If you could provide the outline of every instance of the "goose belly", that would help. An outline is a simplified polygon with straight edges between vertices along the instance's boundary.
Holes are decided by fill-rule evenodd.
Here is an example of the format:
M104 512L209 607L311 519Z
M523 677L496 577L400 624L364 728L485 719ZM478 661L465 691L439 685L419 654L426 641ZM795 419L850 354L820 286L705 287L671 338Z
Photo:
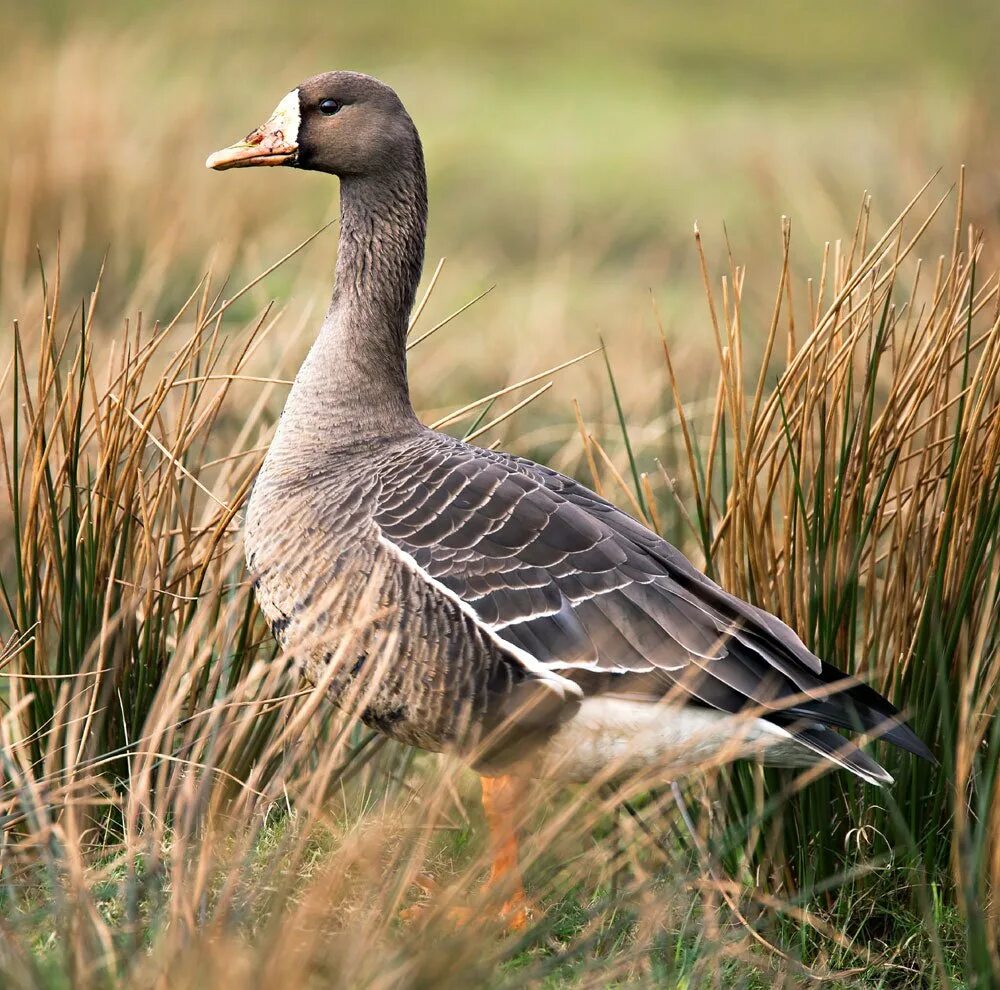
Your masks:
M584 699L577 715L558 728L544 743L506 772L578 783L601 778L610 779L652 774L666 780L697 769L743 758L757 758L772 765L805 766L813 762L812 754L796 742L786 730L761 719L736 716L713 710L674 704L601 696Z

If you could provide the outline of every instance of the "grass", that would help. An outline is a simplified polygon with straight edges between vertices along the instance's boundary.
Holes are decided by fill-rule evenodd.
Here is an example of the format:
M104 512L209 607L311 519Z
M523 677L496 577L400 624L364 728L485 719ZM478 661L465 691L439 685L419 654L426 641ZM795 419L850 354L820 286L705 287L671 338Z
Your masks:
M886 752L897 786L878 793L839 774L702 767L679 792L634 780L617 796L595 786L569 792L541 785L526 813L525 865L540 911L527 934L502 939L490 926L457 929L443 912L449 903L469 902L485 920L497 909L479 883L486 855L473 781L451 762L414 754L366 733L277 656L254 606L239 554L238 512L271 431L264 409L289 372L261 366L266 341L283 326L269 305L245 322L230 316L244 296L205 276L166 323L128 322L116 339L96 333L103 283L74 312L63 309L60 258L37 278L46 303L37 326L16 325L3 379L4 508L14 535L0 590L8 628L3 644L1 968L8 986L295 986L707 984L758 986L823 979L835 986L988 986L996 976L998 849L996 689L1000 672L1000 430L998 280L962 215L964 183L937 203L922 192L885 231L870 230L866 204L852 240L828 248L816 279L795 278L786 226L771 316L747 309L744 268L713 274L696 238L719 360L714 404L689 404L669 335L661 337L661 374L678 423L663 469L644 462L625 412L613 352L605 362L621 439L613 448L582 423L582 456L596 486L697 555L728 586L789 619L817 650L899 700L942 759L938 769ZM497 430L525 415L533 380L464 412L452 428ZM428 874L442 888L422 925L404 926L394 919ZM949 231L953 251L930 266L915 259L937 224ZM767 324L759 358L747 358L746 325Z

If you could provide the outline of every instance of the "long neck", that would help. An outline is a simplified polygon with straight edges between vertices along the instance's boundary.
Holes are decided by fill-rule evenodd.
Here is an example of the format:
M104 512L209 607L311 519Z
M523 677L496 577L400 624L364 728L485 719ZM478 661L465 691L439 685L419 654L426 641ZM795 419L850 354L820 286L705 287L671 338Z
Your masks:
M377 176L344 177L341 181L340 239L333 297L324 324L297 377L286 406L280 430L282 443L301 442L307 446L349 443L376 435L393 435L418 424L410 402L406 370L406 333L422 268L427 214L426 178L419 140L414 136L413 156L406 166Z

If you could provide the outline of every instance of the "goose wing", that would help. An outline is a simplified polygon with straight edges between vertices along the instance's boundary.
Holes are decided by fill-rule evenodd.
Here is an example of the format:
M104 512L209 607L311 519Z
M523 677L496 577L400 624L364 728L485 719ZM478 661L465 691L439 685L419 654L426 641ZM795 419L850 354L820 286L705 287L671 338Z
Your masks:
M931 755L916 736L896 720L899 712L876 692L851 680L812 654L790 628L774 616L729 594L690 564L676 548L579 483L527 460L476 448L436 433L400 451L384 472L375 521L385 539L410 556L417 567L468 605L491 633L567 677L592 672L654 687L660 696L675 690L693 703L732 713L754 706L779 725L805 720L855 729L876 729L892 741L923 756Z

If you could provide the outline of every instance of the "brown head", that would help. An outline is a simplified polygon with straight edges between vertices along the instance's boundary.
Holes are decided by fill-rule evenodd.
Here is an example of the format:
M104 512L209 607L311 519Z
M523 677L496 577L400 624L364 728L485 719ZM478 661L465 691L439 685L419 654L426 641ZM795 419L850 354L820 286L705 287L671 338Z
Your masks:
M414 125L393 89L378 80L356 72L334 71L307 80L283 98L269 119L243 140L210 156L205 165L215 170L270 165L284 165L328 173L340 178L340 233L332 302L309 358L300 371L281 420L321 445L418 428L410 402L406 377L406 338L408 323L422 269L427 213L426 179L420 142ZM335 432L328 429L330 421L339 424Z
M311 77L284 97L268 120L241 141L211 155L206 162L207 167L218 170L241 167L284 165L330 173L342 177L384 174L408 165L419 142L413 123L395 92L375 78L356 72L334 71Z

